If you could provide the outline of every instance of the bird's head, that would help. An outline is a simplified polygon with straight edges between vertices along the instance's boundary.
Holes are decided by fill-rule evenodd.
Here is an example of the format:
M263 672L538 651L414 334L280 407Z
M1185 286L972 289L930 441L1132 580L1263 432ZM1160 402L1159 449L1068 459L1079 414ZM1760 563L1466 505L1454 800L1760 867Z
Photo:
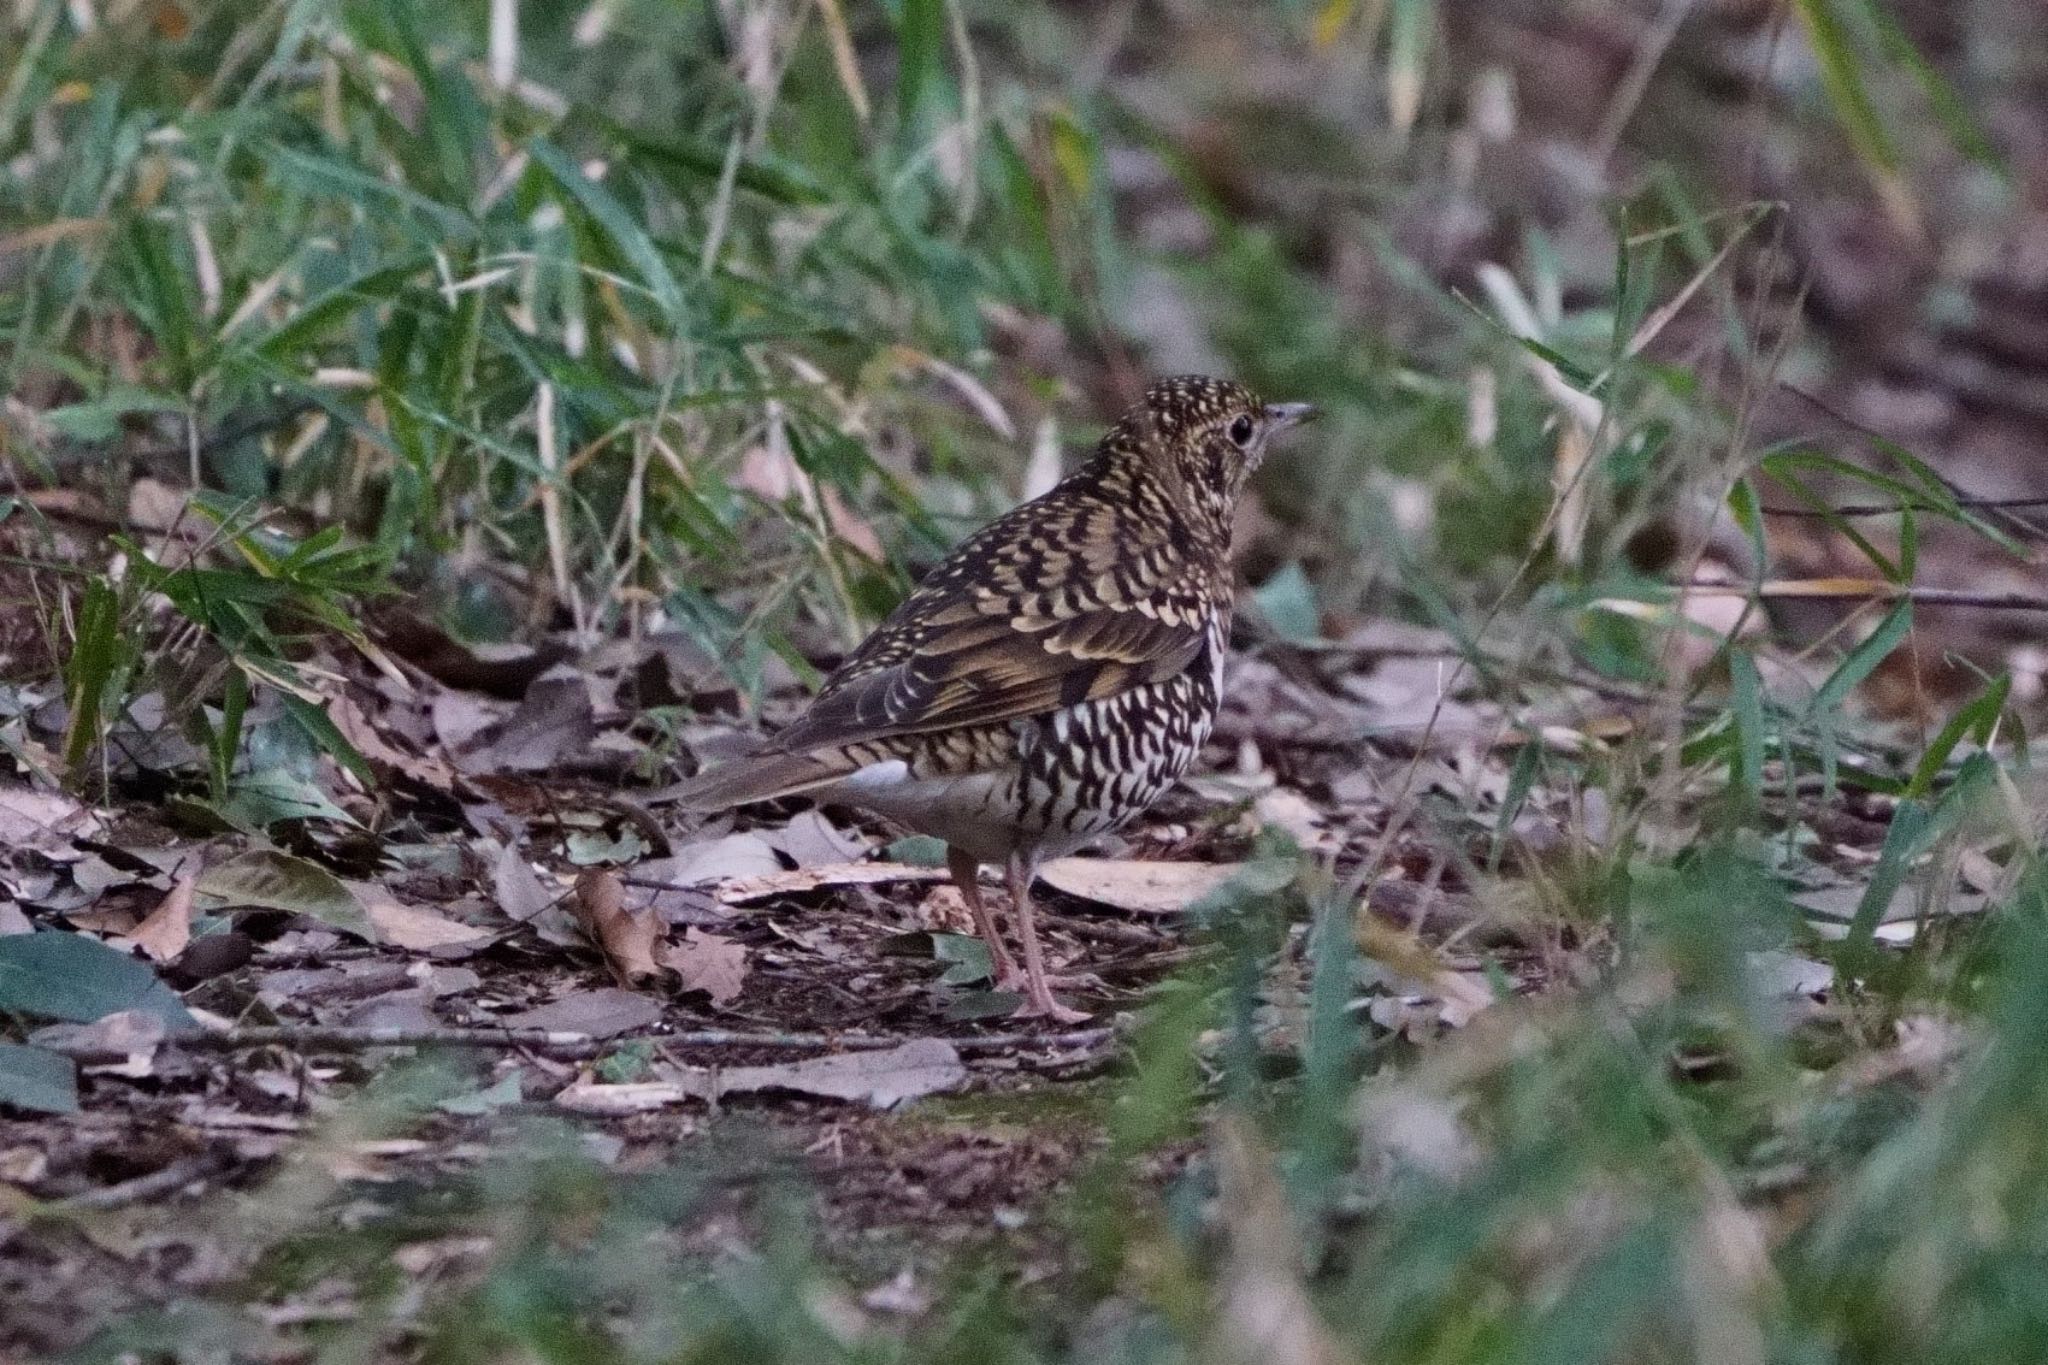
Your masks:
M1147 390L1141 403L1122 422L1153 459L1169 460L1181 483L1199 500L1225 520L1250 475L1260 466L1270 442L1279 434L1318 415L1314 406L1304 403L1266 403L1238 382L1201 376L1176 376L1155 381Z

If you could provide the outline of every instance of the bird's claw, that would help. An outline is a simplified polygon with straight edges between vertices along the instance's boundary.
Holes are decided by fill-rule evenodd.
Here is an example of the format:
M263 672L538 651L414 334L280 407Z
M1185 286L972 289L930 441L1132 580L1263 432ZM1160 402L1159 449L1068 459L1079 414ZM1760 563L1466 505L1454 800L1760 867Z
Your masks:
M1060 1003L1048 993L1044 1000L1033 1000L1029 998L1013 1014L1012 1018L1025 1019L1043 1018L1058 1024L1069 1025L1086 1022L1093 1017L1089 1012L1074 1009Z

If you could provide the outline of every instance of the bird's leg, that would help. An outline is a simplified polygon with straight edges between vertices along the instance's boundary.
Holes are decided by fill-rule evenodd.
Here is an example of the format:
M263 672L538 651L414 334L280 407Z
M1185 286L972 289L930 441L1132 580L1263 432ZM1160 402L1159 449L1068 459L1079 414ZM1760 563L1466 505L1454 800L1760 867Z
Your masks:
M1022 1017L1045 1017L1059 1023L1077 1023L1090 1018L1088 1014L1060 1004L1052 993L1035 927L1034 913L1029 891L1034 869L1022 853L1012 853L1007 864L1007 876L1024 959L1025 1004L1017 1013Z
M961 850L948 846L948 867L955 883L974 918L977 931L989 950L995 969L996 989L1007 989L1006 983L1018 978L1021 969L1005 943L994 915L985 902L978 881L979 862Z

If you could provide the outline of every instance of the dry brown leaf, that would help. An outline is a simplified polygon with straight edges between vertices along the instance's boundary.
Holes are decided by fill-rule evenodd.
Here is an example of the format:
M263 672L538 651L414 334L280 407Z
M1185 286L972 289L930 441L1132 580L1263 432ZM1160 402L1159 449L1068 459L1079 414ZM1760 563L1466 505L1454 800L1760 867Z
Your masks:
M794 492L803 508L814 517L822 514L836 541L880 564L886 557L875 531L828 485L821 490L809 474L798 465L784 442L751 448L743 458L737 484L771 503L784 503Z
M407 753L390 743L358 705L345 695L330 698L326 712L339 732L374 766L385 768L443 792L453 791L457 778L454 768L437 757Z
M1136 914L1169 914L1181 912L1218 890L1246 867L1241 863L1166 862L1125 859L1060 858L1040 867L1038 878L1062 892Z
M78 837L100 838L106 831L106 819L98 812L65 795L14 784L0 785L0 847L16 850L31 850L64 862L82 855L71 848L71 840Z
M614 987L574 991L545 1004L500 1018L499 1022L509 1028L581 1033L596 1038L608 1038L650 1027L662 1018L662 1004L646 995Z
M946 880L949 874L943 869L884 862L862 862L825 865L739 878L725 882L716 888L716 898L725 905L744 905L783 895L800 894L828 887Z
M457 755L461 771L467 774L520 773L546 773L587 750L598 734L590 680L569 664L558 664L536 679L528 688L525 697L492 739L467 747Z
M635 913L625 906L623 886L615 872L593 868L578 876L570 910L577 923L599 947L620 983L630 986L661 977L662 968L655 959L654 950L663 928L660 920L650 909Z
M636 880L645 883L661 883L675 888L730 882L778 873L783 867L767 840L754 833L734 833L677 847L671 856L642 862L633 869Z
M481 947L490 936L487 930L456 921L431 911L399 902L387 889L372 883L348 882L349 886L363 905L380 943L411 951L443 950L460 945Z
M525 923L555 905L558 898L546 889L516 847L507 845L501 852L493 869L493 891L499 907L508 918L516 923Z
M112 941L114 947L140 947L146 956L158 963L168 962L183 953L190 942L198 876L196 871L177 877L171 889L159 904L128 935Z
M131 935L141 923L142 915L135 909L124 905L104 906L96 903L84 909L65 913L65 919L74 928L111 937L125 937Z
M662 965L675 972L683 989L705 991L714 1007L722 1007L738 997L748 970L748 956L744 946L726 938L692 927L686 930L682 943L662 943L655 953Z
M120 1062L102 1061L88 1068L91 1072L136 1077L151 1075L155 1053L168 1033L164 1017L145 1010L127 1010L110 1013L89 1024L58 1024L39 1029L29 1038L32 1043L96 1056L115 1055L124 1058Z
M1328 829L1321 812L1301 793L1285 788L1276 787L1255 797L1252 813L1262 828L1276 828L1287 834L1301 851L1318 856L1333 856L1342 842Z
M782 829L760 831L758 837L768 845L788 858L799 868L842 864L858 860L871 847L867 840L840 830L818 810L812 809L797 814ZM776 868L764 867L761 872L773 872Z

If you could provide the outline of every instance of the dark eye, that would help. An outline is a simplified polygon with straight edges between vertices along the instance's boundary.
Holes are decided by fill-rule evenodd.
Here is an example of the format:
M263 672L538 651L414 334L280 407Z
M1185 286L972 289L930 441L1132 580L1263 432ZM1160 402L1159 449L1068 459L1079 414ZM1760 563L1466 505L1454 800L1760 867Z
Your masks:
M1233 420L1228 430L1229 437L1234 444L1241 448L1249 443L1254 433L1254 423L1250 416L1241 414Z

